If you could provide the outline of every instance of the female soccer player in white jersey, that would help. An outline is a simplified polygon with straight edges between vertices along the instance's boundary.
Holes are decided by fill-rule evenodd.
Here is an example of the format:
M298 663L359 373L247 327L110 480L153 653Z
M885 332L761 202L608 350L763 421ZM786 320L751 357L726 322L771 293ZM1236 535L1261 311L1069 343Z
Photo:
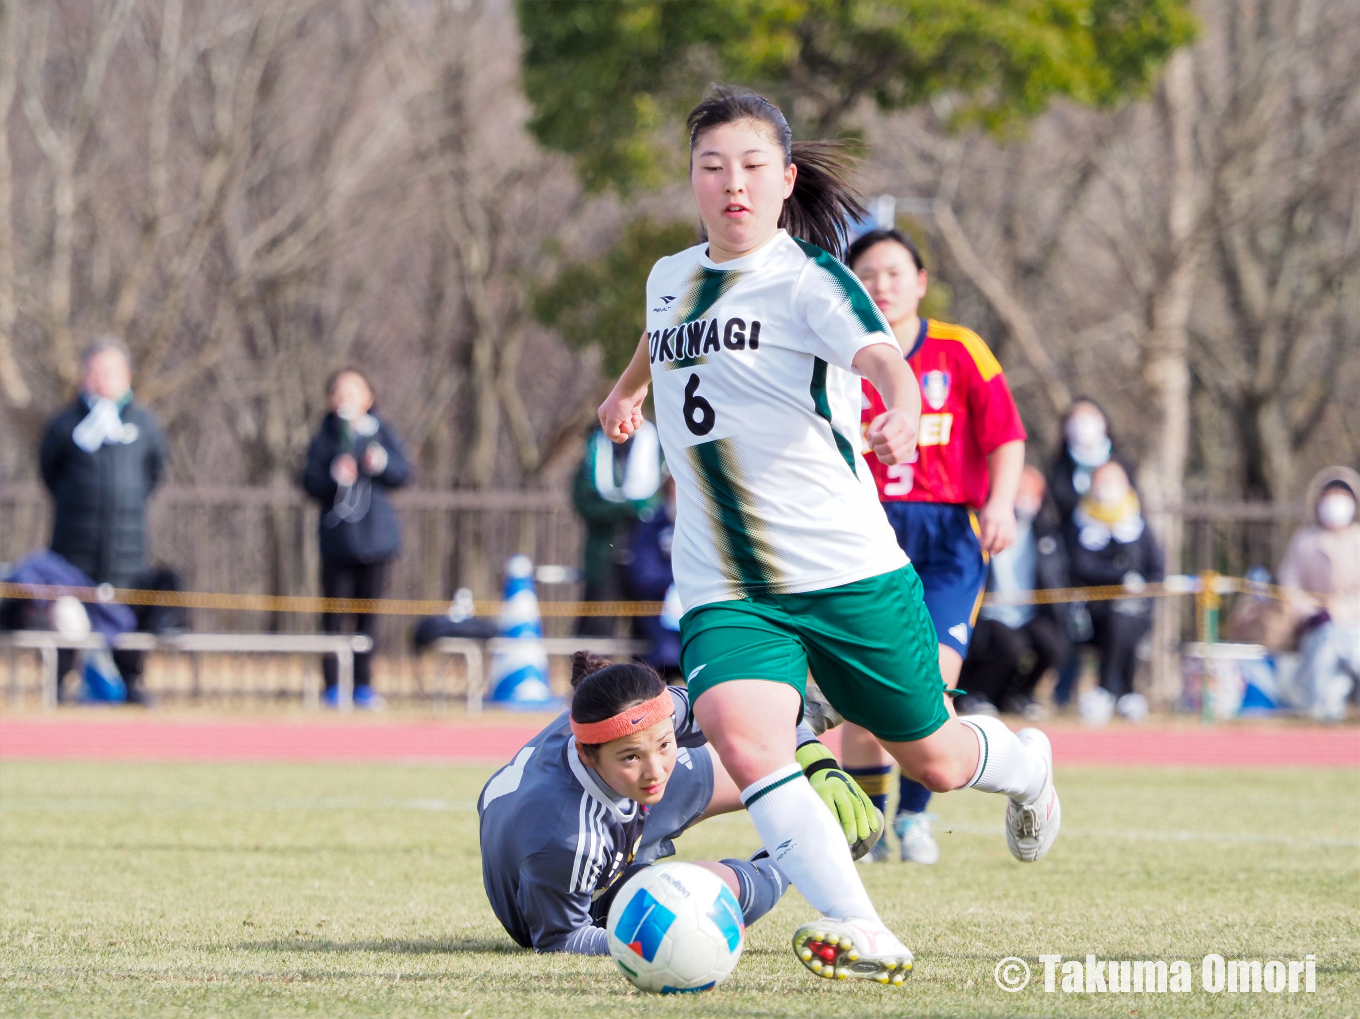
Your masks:
M814 973L900 983L913 955L881 921L861 882L842 835L797 766L792 735L809 667L833 707L877 736L906 773L937 792L968 786L1008 795L1007 840L1022 861L1040 857L1055 838L1060 817L1048 740L1033 728L1014 735L996 718L953 719L945 703L934 630L918 582L879 504L870 471L858 451L861 376L872 382L887 407L867 428L867 441L883 463L902 463L915 449L920 391L889 326L854 276L833 256L859 207L829 143L794 143L783 113L759 95L718 90L690 113L691 184L708 240L656 264L647 283L647 334L598 414L608 437L621 442L639 425L649 382L655 387L656 422L679 497L672 557L681 604L682 665L700 724L736 785L768 852L822 917L794 934L794 950Z

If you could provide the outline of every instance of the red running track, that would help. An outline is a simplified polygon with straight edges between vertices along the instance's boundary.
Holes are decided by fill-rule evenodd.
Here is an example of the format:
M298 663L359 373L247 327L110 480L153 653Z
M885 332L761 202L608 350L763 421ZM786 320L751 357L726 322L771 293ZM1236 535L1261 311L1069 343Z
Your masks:
M539 730L538 724L480 725L428 722L202 722L181 720L94 718L73 719L0 718L0 759L30 759L202 761L506 761ZM1202 728L1191 725L1093 730L1057 725L1047 728L1058 764L1203 766L1207 767L1280 766L1360 767L1360 729L1353 727L1242 725ZM833 731L826 741L835 748L840 743Z

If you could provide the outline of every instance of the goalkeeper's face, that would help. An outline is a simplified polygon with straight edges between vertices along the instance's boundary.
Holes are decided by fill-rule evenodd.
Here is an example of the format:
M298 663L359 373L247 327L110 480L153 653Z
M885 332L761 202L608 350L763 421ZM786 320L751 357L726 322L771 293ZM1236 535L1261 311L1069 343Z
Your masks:
M614 792L645 805L652 805L661 800L676 762L676 745L673 719L669 718L655 726L600 745L591 753L582 751L583 759Z

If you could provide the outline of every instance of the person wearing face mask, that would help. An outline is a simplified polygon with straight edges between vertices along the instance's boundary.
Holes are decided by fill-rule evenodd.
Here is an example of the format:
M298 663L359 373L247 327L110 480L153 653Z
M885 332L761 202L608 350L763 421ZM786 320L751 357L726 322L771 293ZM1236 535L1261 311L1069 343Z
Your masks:
M301 483L308 494L320 504L319 526L322 592L328 598L378 599L383 596L389 563L400 553L401 539L398 518L386 494L406 484L410 470L400 442L390 426L371 413L375 397L366 376L351 367L335 374L328 385L329 411L309 446ZM382 703L371 687L371 652L354 655L354 704L359 707L378 708ZM323 661L326 703L335 705L338 695L337 663L328 655ZM324 613L321 620L326 633L339 633L343 630L344 614ZM364 613L354 615L354 632L374 636L373 615Z
M1357 520L1357 496L1360 492L1360 475L1346 467L1330 467L1315 476L1308 489L1317 524L1299 530L1292 537L1278 573L1280 584L1291 589L1289 605L1300 624L1300 664L1294 678L1290 698L1298 708L1322 721L1338 721L1344 717L1347 700L1360 680L1360 524Z
M1112 460L1119 462L1132 484L1136 480L1131 463L1121 455L1109 431L1107 416L1095 401L1086 397L1079 397L1073 403L1062 421L1063 447L1048 472L1048 492L1063 521L1069 520L1081 500L1090 490L1094 470Z
M1079 502L1066 526L1067 544L1071 558L1071 580L1074 586L1124 585L1134 595L1145 583L1163 581L1165 573L1162 551L1141 514L1139 499L1122 464L1112 459L1092 471L1090 490ZM1137 645L1152 625L1150 599L1129 597L1088 603L1094 644L1098 652L1100 687L1087 693L1079 707L1084 721L1103 725L1114 711L1135 721L1147 716L1147 700L1133 689Z
M1071 654L1067 618L1071 605L984 604L958 683L968 693L955 703L961 714L1004 711L1021 715L1030 720L1041 720L1046 712L1031 696L1035 687L1050 667L1060 667ZM988 591L1003 596L1069 586L1067 555L1053 507L1046 502L1044 477L1035 467L1025 466L1015 504L1017 531L1014 543L991 558Z
M39 452L41 476L54 501L54 517L50 548L96 582L131 588L146 566L146 504L165 473L169 453L159 424L150 411L134 402L129 349L115 336L100 336L83 354L80 392L73 403L49 421ZM148 699L140 685L143 656L141 652L117 651L112 655L126 685L128 702L145 703ZM59 657L59 672L66 672L75 655L66 651Z

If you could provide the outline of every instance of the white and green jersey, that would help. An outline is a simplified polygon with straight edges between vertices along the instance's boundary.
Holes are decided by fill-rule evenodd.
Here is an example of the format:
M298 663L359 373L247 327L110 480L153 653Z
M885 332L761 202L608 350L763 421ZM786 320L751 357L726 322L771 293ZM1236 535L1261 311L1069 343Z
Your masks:
M880 506L872 477L860 454L861 383L850 367L858 350L875 343L897 344L890 328L857 279L831 255L782 231L754 253L717 266L700 245L658 261L647 282L647 325L657 427L677 489L678 511L671 558L683 609L758 593L797 593L828 589L900 568L907 562Z

